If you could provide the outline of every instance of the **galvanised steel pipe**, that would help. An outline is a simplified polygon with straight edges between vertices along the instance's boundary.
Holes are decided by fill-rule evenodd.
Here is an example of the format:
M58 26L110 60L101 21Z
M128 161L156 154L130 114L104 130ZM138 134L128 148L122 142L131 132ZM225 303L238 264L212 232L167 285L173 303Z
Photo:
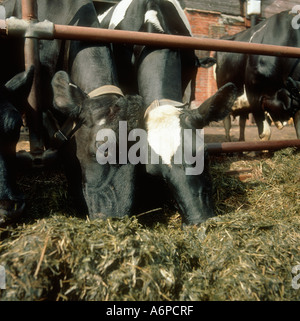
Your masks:
M255 54L296 58L300 57L300 48L283 46L260 44L235 41L215 39L200 38L183 36L170 35L151 33L129 31L117 30L110 30L106 29L85 27L61 25L55 24L53 30L53 35L48 35L45 38L45 33L41 33L41 35L35 34L35 38L46 39L77 40L99 42L126 43L131 44L144 45L156 47L171 48L179 48L217 51L232 52L250 54ZM0 36L9 34L9 28L4 20L0 20Z
M35 67L34 76L32 87L28 97L28 102L30 107L26 114L26 119L28 123L29 129L30 152L34 154L39 154L43 153L44 149L44 145L42 137L42 114L39 107L39 88L38 88L40 71L38 38L25 37L24 51L25 65L25 70L29 69L32 65ZM37 22L37 5L35 0L22 0L22 19L29 22L33 24Z
M192 37L140 32L117 30L111 30L95 28L59 25L54 25L54 33L53 38L58 39L81 40L110 42L115 43L123 43L143 45L167 48L179 48L205 50L216 51L235 52L239 53L254 54L277 56L291 57L293 58L300 57L300 48L283 46L270 45L250 43L226 40L200 38Z
M37 19L37 5L35 0L22 0L22 19L27 20L32 20L36 21Z
M292 147L300 148L300 139L296 139L294 140L268 141L248 142L234 142L214 143L210 143L206 144L207 151L211 154L227 153L242 152L256 151L269 150L273 151L278 150L285 148Z

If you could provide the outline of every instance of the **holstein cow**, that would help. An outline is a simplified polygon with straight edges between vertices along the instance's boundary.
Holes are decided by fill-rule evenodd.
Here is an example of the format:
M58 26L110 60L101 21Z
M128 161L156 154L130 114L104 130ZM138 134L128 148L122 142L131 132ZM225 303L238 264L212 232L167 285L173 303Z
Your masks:
M240 116L239 124L240 128L239 141L245 141L245 126L248 116L252 111L247 96L245 85L245 72L247 60L247 55L227 52L216 52L215 54L216 62L215 73L218 89L228 82L232 82L238 87L238 97L232 109L231 115L234 117ZM257 32L263 28L265 21L264 21L259 24L251 28L231 36L225 36L220 39L226 40L246 42L252 42ZM259 128L261 127L263 131L258 134L262 140L269 140L271 132L269 124L267 119L264 119L262 124L260 124ZM225 135L227 141L231 141L230 133L231 125L231 116L229 115L224 118Z
M296 131L298 139L300 136L300 99L299 90L300 68L299 59L291 58L256 55L233 54L225 53L217 53L218 66L216 71L218 87L230 80L237 85L240 94L242 94L243 85L245 85L246 91L250 106L252 112L257 125L260 138L269 140L270 130L266 120L266 116L272 120L278 128L282 128L285 121L293 117ZM232 40L296 47L300 46L300 35L293 22L297 19L297 13L292 11L284 11L271 17L252 28L231 37Z
M250 105L254 110L253 114L257 123L262 123L266 111L269 116L275 123L284 122L293 117L297 136L300 139L300 97L299 93L300 83L300 68L299 59L295 58L275 57L271 57L259 55L249 55L247 60L245 84ZM299 30L295 28L294 20L297 19L297 12L289 11L285 11L268 18L261 29L256 32L253 42L264 44L273 44L285 46L296 47L300 47L300 37ZM259 126L259 131L263 130Z
M145 128L147 132L147 143L150 147L151 153L157 154L162 160L161 164L151 163L151 156L146 165L146 173L159 176L165 181L172 192L183 218L183 223L192 224L198 224L215 215L214 214L211 191L211 183L206 163L204 170L197 173L197 164L189 162L185 159L178 163L175 160L178 152L181 148L181 142L184 141L184 148L192 151L194 156L198 151L196 147L192 135L197 136L195 129L201 129L212 121L219 120L226 116L236 98L236 87L232 84L225 85L212 97L195 110L186 109L185 102L189 103L192 98L192 91L189 87L196 72L195 57L194 51L132 46L119 46L112 46L120 79L126 79L128 70L134 73L131 81L136 83L138 92L143 97L145 105ZM108 27L114 29L155 32L170 34L191 35L190 27L183 11L177 0L143 0L124 0L100 17L101 27ZM187 141L184 137L185 129L193 129L193 133ZM194 174L188 174L190 171L196 170Z
M27 72L23 72L15 76L2 87L0 89L0 225L5 224L19 216L23 212L25 205L24 196L17 187L16 178L16 145L19 139L20 134L20 130L22 123L22 119L21 115L24 110L25 102L30 90L33 78L33 68L30 68Z
M51 41L44 40L39 42L40 52L40 79L41 104L45 112L45 125L50 137L49 146L59 147L62 160L64 164L71 194L73 195L75 207L83 214L89 214L91 218L107 216L123 216L129 211L134 193L134 167L130 164L122 166L102 166L97 163L96 156L97 149L96 135L101 124L103 125L103 115L108 110L112 111L121 109L124 115L131 108L142 108L142 102L140 97L124 97L119 88L109 45L75 41L66 42L57 40ZM49 20L57 24L99 27L98 20L93 3L89 0L37 0L39 21ZM24 65L22 41L12 40L7 40L7 46L0 53L0 61L17 69ZM6 9L6 17L15 16L21 18L20 1L10 1L2 2ZM69 74L63 72L55 73L66 66ZM75 139L71 139L75 129L79 129ZM51 108L53 100L56 109ZM1 77L6 77L5 73L1 73ZM52 115L48 113L52 109ZM112 121L108 117L107 122Z

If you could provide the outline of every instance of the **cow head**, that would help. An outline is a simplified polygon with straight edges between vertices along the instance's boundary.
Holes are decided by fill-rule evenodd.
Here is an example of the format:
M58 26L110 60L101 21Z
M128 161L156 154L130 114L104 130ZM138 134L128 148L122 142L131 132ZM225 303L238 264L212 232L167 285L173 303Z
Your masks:
M270 118L275 123L278 128L282 128L282 122L289 120L292 117L300 110L300 82L296 81L289 77L285 83L285 87L278 90L272 95L263 95L260 100L262 109L265 111Z
M21 113L33 81L33 67L26 71L21 73L12 78L4 87L0 89L0 225L6 223L21 214L25 207L24 196L17 188L16 179L16 145L19 139L20 129L22 122Z
M99 138L99 131L113 134L109 138L111 143L118 142L119 124L122 120L126 122L128 131L137 126L139 121L136 117L132 117L133 114L137 115L142 106L142 99L138 96L128 96L124 97L117 94L105 94L91 98L87 95L78 87L70 81L69 76L64 72L57 72L52 80L52 84L54 95L54 107L76 123L82 123L75 135L76 145L76 155L80 165L82 177L82 187L90 218L121 217L130 213L135 193L136 185L134 184L136 172L136 166L129 163L121 164L118 160L119 154L116 155L116 159L110 161L105 164L99 164L97 157L98 151L105 142L107 137ZM114 148L108 148L104 153L109 160L111 155L106 154L118 148L115 144ZM80 175L80 172L73 175Z
M71 83L67 73L59 72L54 77L52 83L54 94L54 106L69 117L82 124L75 136L76 140L77 155L80 165L83 178L83 189L89 213L90 218L121 217L132 212L137 186L137 164L129 160L121 161L122 156L119 149L117 154L113 154L124 137L118 137L120 121L126 122L125 138L134 129L146 128L147 138L140 141L149 146L147 154L146 170L148 174L161 177L167 184L172 192L178 204L185 223L196 224L204 221L214 215L213 210L211 192L211 182L207 168L198 172L199 168L195 168L196 164L185 158L179 164L174 161L176 153L180 146L180 139L185 140L185 147L189 150L190 156L197 154L198 150L196 131L188 132L186 138L184 129L201 129L212 121L217 121L229 113L236 98L236 87L232 84L225 85L216 94L201 105L198 109L192 110L181 109L167 104L162 105L149 111L144 119L141 97L137 96L120 97L113 95L107 95L90 98L75 85ZM110 162L100 165L97 156L99 149ZM151 153L159 158L159 163L153 163ZM108 148L109 144L113 144L114 148ZM127 150L131 147L127 141ZM140 124L143 119L144 125Z
M270 120L274 122L278 128L282 129L282 124L281 122L283 119L286 120L290 118L289 113L286 111L288 107L289 101L288 97L284 89L279 90L281 91L276 92L274 96L270 96L264 95L261 99L261 105L266 114L270 119Z
M146 167L149 174L161 176L171 190L181 212L184 223L191 224L197 224L203 222L208 218L214 216L213 205L211 191L211 182L204 151L204 144L196 130L201 129L206 126L212 121L217 121L223 119L231 110L231 108L237 96L237 90L234 84L230 83L220 88L217 93L203 103L198 109L192 110L182 109L168 103L164 103L157 107L146 112L146 117L145 124L148 134L148 141L152 151L161 158L162 164L157 164L150 161Z

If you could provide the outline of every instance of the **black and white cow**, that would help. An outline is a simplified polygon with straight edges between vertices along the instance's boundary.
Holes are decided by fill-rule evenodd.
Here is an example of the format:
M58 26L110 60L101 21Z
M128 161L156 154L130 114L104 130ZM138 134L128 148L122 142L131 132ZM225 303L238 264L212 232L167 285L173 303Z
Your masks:
M295 58L275 57L271 57L259 55L252 55L248 57L246 68L246 76L245 83L250 105L255 109L254 117L257 123L261 122L266 111L274 122L284 122L293 117L297 136L300 139L300 97L299 93L300 85L300 68L299 59ZM297 17L298 12L288 11L284 11L269 18L262 29L257 33L253 42L264 44L273 44L292 47L300 47L300 37L299 30L295 28L293 22Z
M76 125L80 122L80 126L75 135L76 150L70 143L62 148L63 157L68 159L66 166L71 166L71 171L66 169L70 175L77 175L69 177L70 188L78 188L72 191L72 195L78 196L81 201L81 180L85 202L79 203L81 213L88 212L91 219L100 218L116 217L120 218L132 213L138 193L137 177L139 168L132 163L119 164L118 160L100 165L97 156L104 140L98 138L99 131L110 129L115 133L119 133L119 121L126 122L126 136L128 131L141 126L138 119L134 118L142 107L142 99L138 96L125 96L116 90L114 94L110 92L92 97L83 92L80 87L71 80L66 72L61 71L55 74L52 83L54 94L54 106ZM102 60L104 64L110 61ZM116 141L120 140L117 135ZM76 169L79 165L81 170Z
M239 91L240 96L243 92L242 88L245 84L245 87L250 107L257 125L260 138L265 139L269 139L270 135L270 129L266 119L266 115L276 124L278 128L283 128L282 124L293 116L297 136L300 137L300 114L299 110L300 98L299 92L300 68L299 59L295 58L276 57L270 56L237 54L229 53L217 53L217 66L216 73L218 86L221 86L228 81L235 83ZM292 11L284 11L267 19L254 27L233 36L228 39L239 41L244 41L254 43L269 44L295 47L299 47L300 43L300 39L299 30L293 27L293 22L297 17L297 13Z
M197 69L195 55L193 50L181 50L146 47L115 45L113 49L119 77L125 83L129 70L131 74L130 82L137 84L135 90L144 98L145 117L145 128L147 132L147 142L151 151L158 155L163 161L159 164L153 164L149 158L146 167L147 173L159 176L165 181L172 192L183 218L183 222L189 224L198 224L215 215L214 214L211 191L211 183L206 163L204 170L194 174L186 174L191 170L195 170L198 165L192 164L184 159L179 164L175 160L177 153L181 148L185 129L192 129L194 134L196 129L201 129L212 121L222 119L229 112L236 97L236 87L232 84L228 84L222 87L216 94L201 105L198 109L192 110L186 108L185 103L189 104L193 97L192 91L189 87L192 83ZM185 15L177 0L124 0L99 17L101 27L126 30L153 32L191 36L190 27ZM198 152L192 142L193 138L191 135L188 141L194 156ZM134 90L133 86L127 90ZM188 148L185 143L184 148Z
M17 186L16 177L17 166L16 165L16 145L19 139L22 122L22 115L26 103L26 99L29 93L33 79L33 68L30 68L27 72L23 72L15 76L3 86L0 89L0 225L5 224L19 216L23 212L25 205L24 196L19 190Z
M71 194L74 199L74 206L83 214L89 214L91 218L107 216L123 216L130 211L135 186L134 181L134 166L102 166L98 164L95 156L97 151L96 136L99 127L103 122L104 115L108 123L113 120L105 112L122 109L125 118L127 117L126 110L142 107L141 97L124 97L118 86L118 82L109 45L77 41L39 40L40 53L40 90L41 105L45 113L45 125L50 137L49 144L56 148L60 146L60 155L65 168ZM100 27L92 0L37 0L38 12L38 18L41 22L46 19L56 24L61 24L94 27ZM0 50L0 61L13 66L14 74L24 68L23 47L23 41L14 40L5 40L6 50ZM2 1L6 11L6 17L14 16L21 19L21 8L20 1ZM72 128L73 124L80 128L73 139L66 140L71 137ZM10 76L12 70L6 70L1 75L1 80ZM57 122L48 114L49 109L58 121L60 127L56 127ZM55 72L62 69L67 66L68 74L64 72Z
M252 111L248 99L245 87L245 72L247 61L247 55L227 52L215 52L216 64L215 73L218 89L228 82L234 83L238 89L238 97L233 107L232 116L234 117L239 116L240 135L239 140L244 142L245 138L245 126L248 116ZM260 23L260 24L231 36L225 36L220 39L226 40L246 42L252 42L256 34L264 25L265 21ZM264 119L261 126L263 129L259 136L263 140L269 140L271 132L269 124L267 119ZM231 116L229 115L224 119L225 135L227 141L231 141L230 133L231 125Z
M53 145L59 146L66 140L60 150L65 166L70 189L78 208L92 218L113 216L120 217L131 213L134 206L138 187L136 183L140 166L129 162L99 165L97 161L97 154L107 142L98 138L98 134L101 129L113 128L115 133L123 120L127 125L126 131L139 127L139 120L143 120L144 112L141 97L124 96L117 86L117 77L109 46L72 41L68 44L60 41L40 41L41 83L41 101L45 111L51 110L52 92L55 110L53 110L60 123L64 123L60 129L46 125L51 137L54 133ZM192 168L191 163L175 166L171 163L146 168L152 175L157 169L172 189L183 214L185 223L199 223L213 215L211 200L209 175L206 171L200 176L183 176L182 168ZM217 120L228 112L235 96L235 87L230 84L223 88L203 106L202 110L175 109L167 104L167 113L171 112L170 118L180 136L183 128L201 128L213 120ZM50 1L38 0L38 16L40 21L47 19L59 24L64 24L97 27L98 23L92 2L87 0L75 1ZM179 74L181 78L173 83L182 91L190 85L190 75L187 80L181 74L183 57L191 53L181 53L180 58L178 51L163 50L154 52L167 56L167 71L172 70L176 78ZM156 129L150 126L154 110L148 110L146 124L151 148L156 152ZM160 83L162 74L158 74L159 78L157 83L154 95L159 91L163 94L165 89L169 93L165 98L178 100L183 108L182 99L177 99L173 88L164 87L165 82ZM19 1L6 1L8 15L21 16ZM168 156L173 158L176 149L168 147L168 152L163 154L158 151L164 162ZM54 73L65 65L67 53L69 53L67 62L69 75L64 71ZM138 63L138 70L149 69L149 65ZM75 135L75 139L67 140L73 135L73 125L78 130ZM153 27L151 14L145 25ZM216 112L216 106L222 101L224 108ZM14 56L10 46L5 58ZM149 48L141 51L138 60L151 48ZM194 60L188 61L186 66L194 67ZM143 82L144 71L136 84ZM104 151L103 155L110 156L108 151ZM170 97L171 91L176 97ZM158 114L162 110L159 105ZM54 74L51 87L50 81ZM155 116L155 123L159 120ZM150 49L149 57L152 57ZM167 131L172 129L167 127Z

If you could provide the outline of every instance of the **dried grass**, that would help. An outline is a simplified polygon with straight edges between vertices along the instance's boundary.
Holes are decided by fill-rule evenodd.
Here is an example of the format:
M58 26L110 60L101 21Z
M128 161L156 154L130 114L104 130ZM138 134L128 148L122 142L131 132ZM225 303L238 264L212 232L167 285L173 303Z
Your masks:
M164 214L162 210L150 212L139 218L134 217L121 220L91 221L74 217L72 208L66 197L64 177L58 173L53 174L45 173L23 178L20 183L24 190L34 192L29 199L28 216L16 226L0 229L0 264L6 268L7 285L0 295L1 300L191 300L300 300L300 291L292 288L292 268L300 263L300 154L290 148L276 153L271 157L212 157L211 171L215 187L215 200L218 217L210 220L198 227L188 227L182 230L178 213L167 213L163 223L159 217ZM252 177L242 182L235 177L225 174L228 169L252 168ZM145 215L155 223L147 224L141 220Z

